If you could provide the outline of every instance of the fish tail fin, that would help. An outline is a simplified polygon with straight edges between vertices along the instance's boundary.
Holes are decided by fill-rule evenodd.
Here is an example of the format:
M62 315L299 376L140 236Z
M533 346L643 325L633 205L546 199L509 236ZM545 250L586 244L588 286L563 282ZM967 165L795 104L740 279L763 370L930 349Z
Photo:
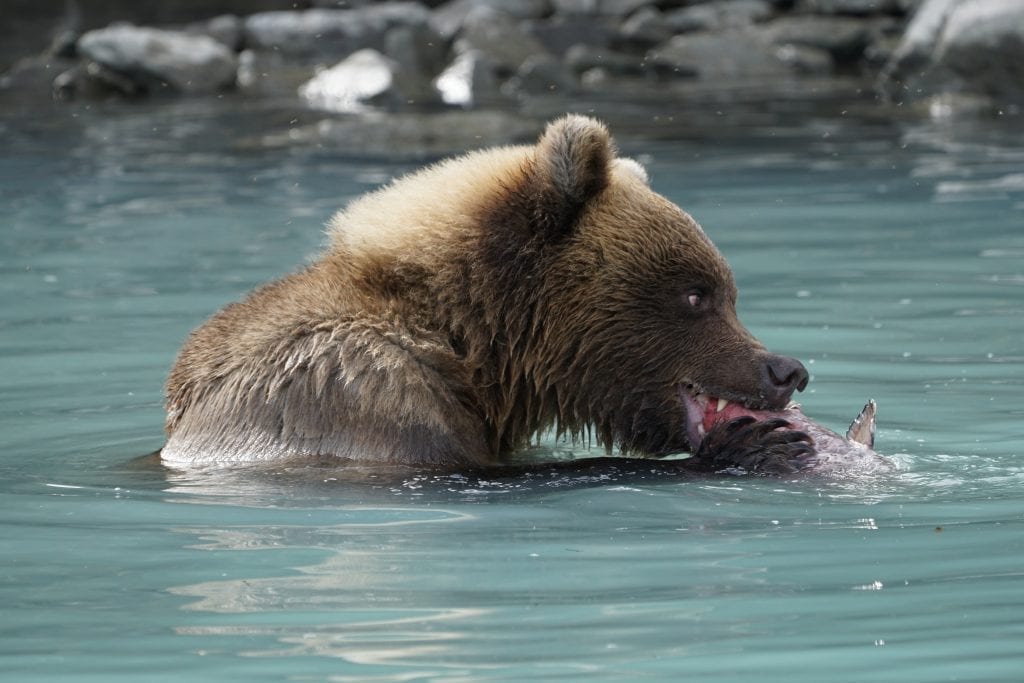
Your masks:
M864 445L873 449L875 436L875 419L877 408L876 402L871 398L864 407L858 416L854 419L849 428L846 435L847 439Z

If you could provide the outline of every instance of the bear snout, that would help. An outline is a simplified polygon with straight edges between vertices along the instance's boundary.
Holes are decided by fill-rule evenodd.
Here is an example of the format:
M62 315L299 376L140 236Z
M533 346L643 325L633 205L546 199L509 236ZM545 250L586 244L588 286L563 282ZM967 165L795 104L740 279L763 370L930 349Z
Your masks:
M764 396L771 409L782 409L787 405L794 391L803 391L806 387L809 380L809 373L800 361L790 357L771 354L762 363L762 387Z

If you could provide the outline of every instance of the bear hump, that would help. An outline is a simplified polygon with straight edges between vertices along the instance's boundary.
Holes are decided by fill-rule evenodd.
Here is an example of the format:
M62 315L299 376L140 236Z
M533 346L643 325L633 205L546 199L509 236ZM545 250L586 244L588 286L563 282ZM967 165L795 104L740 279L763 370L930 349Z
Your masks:
M478 227L474 219L475 209L488 197L520 182L532 150L530 146L507 146L480 150L442 161L394 180L384 187L357 198L333 217L328 225L328 232L333 246L354 254L373 252L403 250L439 239L449 239Z

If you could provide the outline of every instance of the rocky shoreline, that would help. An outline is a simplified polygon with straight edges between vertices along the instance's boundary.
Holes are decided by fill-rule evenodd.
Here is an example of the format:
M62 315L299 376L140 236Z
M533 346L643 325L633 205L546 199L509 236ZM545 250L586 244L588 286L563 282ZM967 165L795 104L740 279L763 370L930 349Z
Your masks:
M442 152L479 138L495 141L525 139L535 134L531 119L601 101L665 112L668 105L681 111L698 100L720 107L753 106L773 98L837 98L870 103L892 115L909 111L935 115L964 111L1017 115L1024 100L1024 2L1010 0L454 0L441 4L404 1L316 3L306 8L234 13L158 25L111 24L88 29L72 15L51 26L52 42L43 53L15 59L0 78L0 101L31 103L214 97L266 102L301 113L302 124L265 136L267 145L326 144L356 150L418 143L428 155L434 140Z

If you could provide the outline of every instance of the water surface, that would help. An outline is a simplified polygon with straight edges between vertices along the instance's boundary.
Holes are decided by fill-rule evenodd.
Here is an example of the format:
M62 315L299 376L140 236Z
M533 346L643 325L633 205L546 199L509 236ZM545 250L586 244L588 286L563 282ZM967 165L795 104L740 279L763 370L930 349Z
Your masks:
M689 481L636 478L495 481L399 479L351 486L321 471L169 473L129 461L161 445L162 381L186 333L226 302L306 261L323 242L322 225L344 202L413 166L319 150L267 151L244 144L246 120L211 103L59 110L2 123L6 151L0 159L0 610L0 676L5 680L502 681L523 680L906 681L1019 681L1024 667L1024 402L1024 146L1012 122L880 125L837 118L768 122L716 140L684 135L654 143L625 139L623 149L647 163L655 187L694 214L733 265L740 289L740 318L773 350L803 358L814 378L801 400L808 415L842 430L869 397L879 401L878 450L895 456L901 471L892 477L852 482L726 478ZM571 448L548 440L540 452Z

